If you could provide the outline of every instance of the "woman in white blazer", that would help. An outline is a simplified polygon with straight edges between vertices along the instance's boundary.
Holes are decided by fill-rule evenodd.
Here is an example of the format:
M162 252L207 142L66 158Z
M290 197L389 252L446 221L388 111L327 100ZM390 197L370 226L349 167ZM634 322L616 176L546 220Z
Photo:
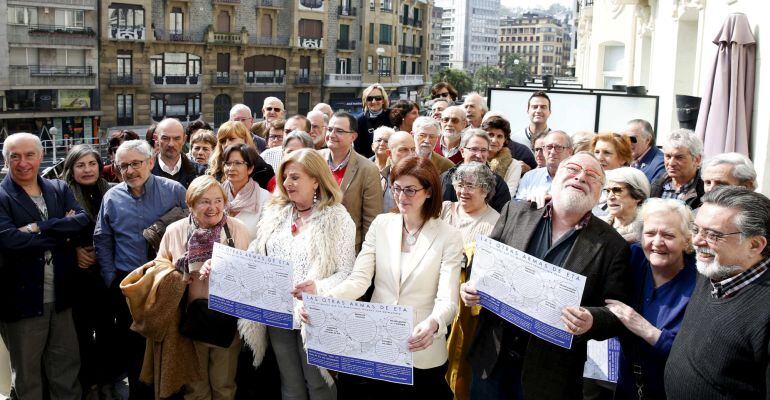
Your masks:
M340 398L421 399L451 399L452 395L445 380L447 358L446 333L456 314L459 295L459 277L463 256L462 233L439 218L442 205L441 186L438 172L429 159L413 156L399 161L391 170L392 191L398 211L377 216L370 226L352 272L346 280L327 292L327 296L345 299L357 299L363 295L373 282L374 288L370 302L413 306L415 328L407 345L412 352L415 370L413 386L367 380L346 376L340 378Z

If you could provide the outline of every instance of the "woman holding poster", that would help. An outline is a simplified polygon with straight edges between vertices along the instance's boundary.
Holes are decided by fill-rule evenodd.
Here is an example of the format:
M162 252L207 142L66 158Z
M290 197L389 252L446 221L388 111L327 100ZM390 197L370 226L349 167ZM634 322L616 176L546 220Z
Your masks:
M347 278L352 269L355 258L355 224L341 203L342 194L325 160L313 149L300 149L289 154L281 163L278 169L276 188L273 197L263 210L256 237L248 250L264 255L289 261L293 264L294 296L300 299L302 292L324 296ZM281 378L281 392L283 400L306 399L336 399L336 387L332 378L325 370L308 364L300 329L301 324L295 311L294 330L267 327L266 331L277 360ZM257 360L261 360L264 351L259 340L266 327L259 323L242 320L238 323L240 331L246 342L252 349Z
M400 399L452 399L452 394L444 378L448 358L446 340L447 326L451 324L457 313L460 269L463 261L463 241L461 232L440 219L442 205L441 186L437 170L429 159L413 156L399 161L393 168L390 176L397 210L377 217L371 224L352 273L344 282L326 293L330 297L352 300L362 297L373 282L372 303L379 303L411 306L414 311L414 328L408 340L408 350L413 352L414 372L414 385L410 386L352 377L344 374L340 377L340 398Z

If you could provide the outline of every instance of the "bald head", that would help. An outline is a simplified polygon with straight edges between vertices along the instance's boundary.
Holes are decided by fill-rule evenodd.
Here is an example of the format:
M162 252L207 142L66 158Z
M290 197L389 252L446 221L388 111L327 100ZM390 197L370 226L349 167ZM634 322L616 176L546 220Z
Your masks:
M415 154L415 142L413 137L410 133L403 131L399 131L392 134L388 142L388 146L392 163L394 166L400 160L408 156Z
M331 118L334 113L334 112L330 105L325 103L318 103L313 109L313 111L317 111L321 112L327 116L327 120Z
M156 129L160 151L160 155L163 162L169 167L173 168L179 160L183 146L186 141L186 136L184 128L179 120L172 118L166 118L159 123Z

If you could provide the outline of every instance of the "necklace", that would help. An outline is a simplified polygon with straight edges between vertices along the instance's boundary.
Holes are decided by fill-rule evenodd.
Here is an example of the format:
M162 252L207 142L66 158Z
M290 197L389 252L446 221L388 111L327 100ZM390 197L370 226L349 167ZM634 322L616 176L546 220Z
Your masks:
M404 222L403 228L407 235L405 240L408 245L411 246L415 244L417 240L416 236L419 234L425 222L423 222L417 230L413 233L409 232L409 231L406 227L405 223Z
M291 233L293 234L297 232L298 230L298 226L297 222L301 220L304 226L304 219L301 218L300 214L301 212L305 212L310 210L314 207L312 206L304 210L300 210L295 206L293 211L292 214Z

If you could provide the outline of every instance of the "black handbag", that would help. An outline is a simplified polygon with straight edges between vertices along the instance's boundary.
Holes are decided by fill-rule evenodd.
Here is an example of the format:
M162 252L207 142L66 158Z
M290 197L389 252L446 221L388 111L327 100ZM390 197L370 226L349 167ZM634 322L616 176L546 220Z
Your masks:
M214 310L209 309L209 303L208 299L196 299L182 309L180 327L180 334L191 339L227 349L232 343L237 330L237 318ZM226 236L228 245L234 248L234 242L230 235L226 223L223 228ZM185 293L181 304L187 304L187 293Z

